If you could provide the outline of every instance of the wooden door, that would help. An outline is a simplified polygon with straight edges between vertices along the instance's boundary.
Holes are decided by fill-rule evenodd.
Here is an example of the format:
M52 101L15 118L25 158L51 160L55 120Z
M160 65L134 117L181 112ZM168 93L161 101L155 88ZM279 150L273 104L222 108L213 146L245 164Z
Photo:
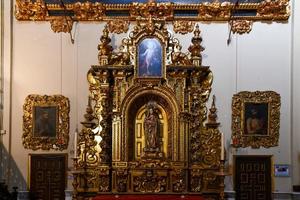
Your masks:
M65 192L64 194L66 183L66 154L31 154L30 157L30 195L31 199L36 200L61 200L65 199Z
M272 164L271 156L235 156L235 175L234 179L235 181L236 199L241 200L272 200L272 178L271 174Z

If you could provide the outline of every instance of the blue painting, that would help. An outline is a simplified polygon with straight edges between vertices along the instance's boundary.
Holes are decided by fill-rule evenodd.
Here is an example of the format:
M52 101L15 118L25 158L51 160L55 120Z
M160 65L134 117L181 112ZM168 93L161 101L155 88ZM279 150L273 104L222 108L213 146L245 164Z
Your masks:
M162 55L162 46L158 39L154 38L146 38L141 41L138 46L138 76L141 77L158 77L162 76L162 62L163 64Z

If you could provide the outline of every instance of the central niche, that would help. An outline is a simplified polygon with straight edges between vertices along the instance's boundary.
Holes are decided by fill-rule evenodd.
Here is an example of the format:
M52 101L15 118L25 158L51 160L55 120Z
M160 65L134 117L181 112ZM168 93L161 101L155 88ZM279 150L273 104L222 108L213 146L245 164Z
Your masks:
M167 115L165 111L162 106L158 105L156 101L149 101L148 103L140 108L137 113L135 121L135 145L134 143L135 160L139 160L145 158L164 158L166 154L167 156L168 130Z
M171 148L172 150L172 140L173 124L174 117L173 112L167 100L163 97L150 91L134 99L129 107L127 114L128 118L127 122L128 126L128 155L129 161L136 161L146 159L172 160Z

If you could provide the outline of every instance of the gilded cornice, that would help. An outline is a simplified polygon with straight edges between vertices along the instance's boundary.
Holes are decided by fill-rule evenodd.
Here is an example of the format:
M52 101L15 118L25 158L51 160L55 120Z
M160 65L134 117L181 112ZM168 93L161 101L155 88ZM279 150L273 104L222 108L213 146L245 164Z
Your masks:
M283 21L288 19L290 15L289 4L289 0L262 1L259 3L240 3L237 5L231 2L220 2L216 1L212 2L207 2L196 4L179 4L167 2L163 3L158 3L154 1L150 1L147 3L139 3L135 2L128 4L105 4L98 2L93 3L89 2L78 2L66 4L46 4L44 0L16 0L15 11L15 15L18 20L41 21L51 21L56 16L69 16L75 21L104 21L112 19L124 19L132 21L135 21L139 18L156 17L170 21L175 20L210 21L227 21L230 19L259 20L270 20ZM251 13L248 15L242 14L244 13Z

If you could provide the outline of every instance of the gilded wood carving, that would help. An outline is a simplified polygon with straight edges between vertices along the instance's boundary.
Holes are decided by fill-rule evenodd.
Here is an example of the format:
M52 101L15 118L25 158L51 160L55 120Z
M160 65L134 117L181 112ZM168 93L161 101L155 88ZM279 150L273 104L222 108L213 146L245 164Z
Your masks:
M222 167L220 160L221 156L221 134L218 128L215 103L211 108L208 123L204 124L208 115L206 104L209 98L213 79L213 75L208 66L202 66L201 62L203 50L201 32L198 25L194 26L190 45L184 53L179 40L175 38L166 27L166 22L150 17L146 19L140 19L117 50L112 48L109 25L104 27L98 47L98 55L99 65L92 65L87 75L89 85L90 97L88 103L82 130L79 135L77 154L74 160L74 200L97 193L181 193L179 192L204 194L212 192L216 195L221 194L223 178L216 174Z
M69 110L70 110L68 98L61 95L44 96L38 95L30 95L25 98L25 103L23 106L23 134L22 138L24 147L28 149L36 150L40 149L44 150L48 150L52 149L57 150L63 150L67 148L69 139Z
M278 146L279 135L280 119L280 95L273 91L260 91L250 92L244 91L238 93L233 96L232 103L232 145L235 147L249 147L256 148L263 147L267 148L271 147Z
M125 20L124 29L126 26L126 21L137 21L141 18L148 18L150 17L168 21L186 21L187 24L175 22L175 31L186 33L193 21L222 21L226 22L234 20L266 21L284 21L288 19L290 14L289 5L289 0L271 0L273 1L263 0L252 1L240 0L238 4L236 1L230 0L223 2L217 0L199 1L190 1L189 5L185 1L175 0L172 2L157 2L153 0L132 2L133 1L102 1L98 0L92 2L88 1L84 2L76 1L65 1L45 0L16 0L16 4L15 15L18 20L43 21L51 21L53 32L60 32L65 30L63 27L70 23L77 21L99 21L116 20L116 24L121 25L119 20ZM66 18L72 21L66 21ZM53 24L55 21L55 27Z

